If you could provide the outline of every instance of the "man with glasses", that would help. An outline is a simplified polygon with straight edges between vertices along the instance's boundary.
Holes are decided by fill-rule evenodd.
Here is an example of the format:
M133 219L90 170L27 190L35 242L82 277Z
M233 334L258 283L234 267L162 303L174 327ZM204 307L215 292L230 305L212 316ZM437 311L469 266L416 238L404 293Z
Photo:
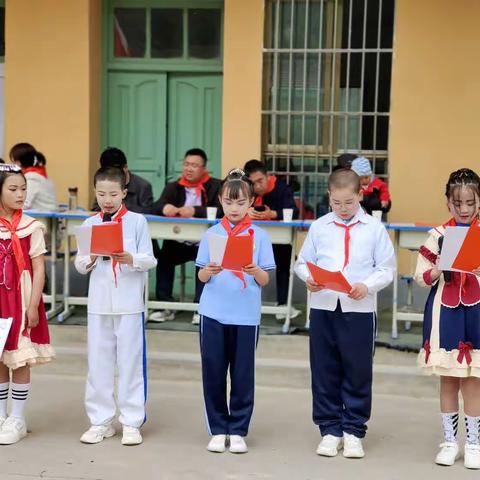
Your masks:
M176 181L168 183L165 187L159 200L153 204L152 214L170 217L180 216L186 218L207 218L207 207L217 207L217 217L223 216L218 196L222 181L210 177L206 169L207 159L206 153L197 147L187 151L184 157L182 176ZM189 242L179 242L165 239L157 257L158 262L156 272L156 296L158 301L174 301L172 296L175 272L175 267L196 259L199 244L193 244ZM151 313L149 321L161 322L174 319L174 312L166 310ZM196 276L195 302L199 301L203 285ZM199 317L196 312L193 317L192 323L199 324Z

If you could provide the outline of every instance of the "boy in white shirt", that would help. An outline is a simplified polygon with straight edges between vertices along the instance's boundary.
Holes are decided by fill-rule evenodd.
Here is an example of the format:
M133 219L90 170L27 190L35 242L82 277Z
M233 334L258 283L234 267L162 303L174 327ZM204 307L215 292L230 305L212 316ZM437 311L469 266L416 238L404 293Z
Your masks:
M306 284L311 294L310 328L310 362L312 379L313 419L320 429L322 440L317 449L317 455L335 456L343 445L343 456L349 458L362 458L364 454L361 440L366 434L366 423L370 417L374 342L376 329L375 294L392 282L396 269L394 250L386 230L378 220L366 214L360 206L361 197L360 179L355 172L348 170L337 170L330 176L328 186L329 199L332 212L316 220L311 226L295 266L296 273ZM342 272L352 287L350 294L333 292L314 282L307 267L307 261L327 270Z
M76 256L75 265L80 274L91 272L88 299L88 361L89 365L85 399L86 411L92 426L80 439L83 443L97 443L116 434L112 422L116 414L116 406L114 396L114 378L116 365L118 369L118 405L120 413L119 420L123 427L122 445L137 445L143 441L139 429L145 420L146 382L146 364L144 323L145 301L144 296L146 272L156 266L146 219L142 215L128 211L122 202L126 195L125 176L121 169L104 166L95 173L94 182L97 202L102 211L84 221L83 225L96 225L109 221L122 223L124 252L107 257L89 256Z

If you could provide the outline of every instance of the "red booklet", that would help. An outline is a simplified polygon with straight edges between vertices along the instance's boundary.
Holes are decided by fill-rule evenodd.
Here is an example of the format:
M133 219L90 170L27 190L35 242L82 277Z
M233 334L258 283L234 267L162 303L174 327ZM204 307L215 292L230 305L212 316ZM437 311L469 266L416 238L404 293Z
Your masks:
M103 255L108 256L114 253L120 253L124 251L123 244L123 233L122 224L117 222L109 222L98 225L92 225L92 232L90 250L92 255Z
M253 237L249 235L244 235L240 236L234 236L228 237L224 255L222 262L222 268L235 271L242 271L243 267L252 263L253 261Z
M480 256L479 252L480 242L480 227L475 223L470 226L456 258L452 264L452 268L458 270L466 272L471 272L480 267Z
M351 286L343 274L339 271L334 272L323 269L314 264L310 262L307 262L307 266L314 281L327 289L343 293L350 293L352 288Z

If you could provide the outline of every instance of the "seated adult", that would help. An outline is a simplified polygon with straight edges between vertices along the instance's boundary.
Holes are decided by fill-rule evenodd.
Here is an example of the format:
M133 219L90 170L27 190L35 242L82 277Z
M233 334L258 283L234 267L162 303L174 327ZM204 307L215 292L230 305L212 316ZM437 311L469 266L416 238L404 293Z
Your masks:
M210 177L206 169L207 161L207 154L198 147L187 151L184 157L182 176L176 181L168 183L165 187L159 200L154 203L152 210L152 214L174 217L178 216L188 218L194 217L207 218L207 207L217 207L217 217L223 216L218 198L221 185L221 181ZM196 259L198 249L198 245L190 242L180 242L172 240L164 240L157 258L158 262L156 272L156 296L159 301L173 301L173 286L176 266ZM160 322L174 319L174 312L167 310L153 312L148 320ZM203 289L203 283L199 281L196 274L196 285L194 302L198 303ZM200 321L198 314L194 314L192 323L196 324Z
M101 167L114 167L122 169L125 175L126 181L127 195L123 201L128 210L138 213L150 213L152 208L153 200L152 186L148 181L130 171L128 165L126 156L122 150L114 147L109 147L102 152L100 159L100 163ZM93 210L99 210L98 206L95 201Z
M295 203L293 192L290 186L280 179L272 175L268 175L266 167L264 163L258 160L249 160L243 168L253 184L256 197L254 204L249 210L250 217L254 220L283 220L283 209L293 209L293 219L298 218L299 211ZM279 306L287 304L290 272L290 263L292 251L292 245L273 244L273 248L276 267L277 302ZM302 312L292 307L290 314L293 319ZM278 320L285 318L285 314L276 314Z
M45 166L46 160L43 154L39 152L30 143L19 143L12 147L9 154L10 160L21 168L26 180L27 186L27 192L24 207L25 210L33 210L49 212L56 211L58 207L56 193L55 185L47 175Z

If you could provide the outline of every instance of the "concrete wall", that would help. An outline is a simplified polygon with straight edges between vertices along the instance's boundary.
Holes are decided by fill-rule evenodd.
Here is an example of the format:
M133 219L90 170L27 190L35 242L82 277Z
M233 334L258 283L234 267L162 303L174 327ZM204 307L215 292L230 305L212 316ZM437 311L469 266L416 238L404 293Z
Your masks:
M98 157L100 125L99 110L100 106L101 0L6 0L5 122L6 154L14 143L25 141L30 142L46 155L48 172L56 185L59 199L65 202L68 186L79 186L79 203L85 205L89 203L89 188L91 177L90 158Z
M480 31L477 24L480 17L480 2L468 0L449 1L445 0L398 0L396 14L389 149L390 163L390 184L393 200L393 206L390 219L394 221L443 222L449 217L443 191L450 172L461 167L479 168L480 64L477 60Z
M222 163L222 171L225 175L233 167L242 167L247 160L253 158L259 158L261 149L261 141L262 60L264 5L264 0L225 0L224 69L223 102Z

